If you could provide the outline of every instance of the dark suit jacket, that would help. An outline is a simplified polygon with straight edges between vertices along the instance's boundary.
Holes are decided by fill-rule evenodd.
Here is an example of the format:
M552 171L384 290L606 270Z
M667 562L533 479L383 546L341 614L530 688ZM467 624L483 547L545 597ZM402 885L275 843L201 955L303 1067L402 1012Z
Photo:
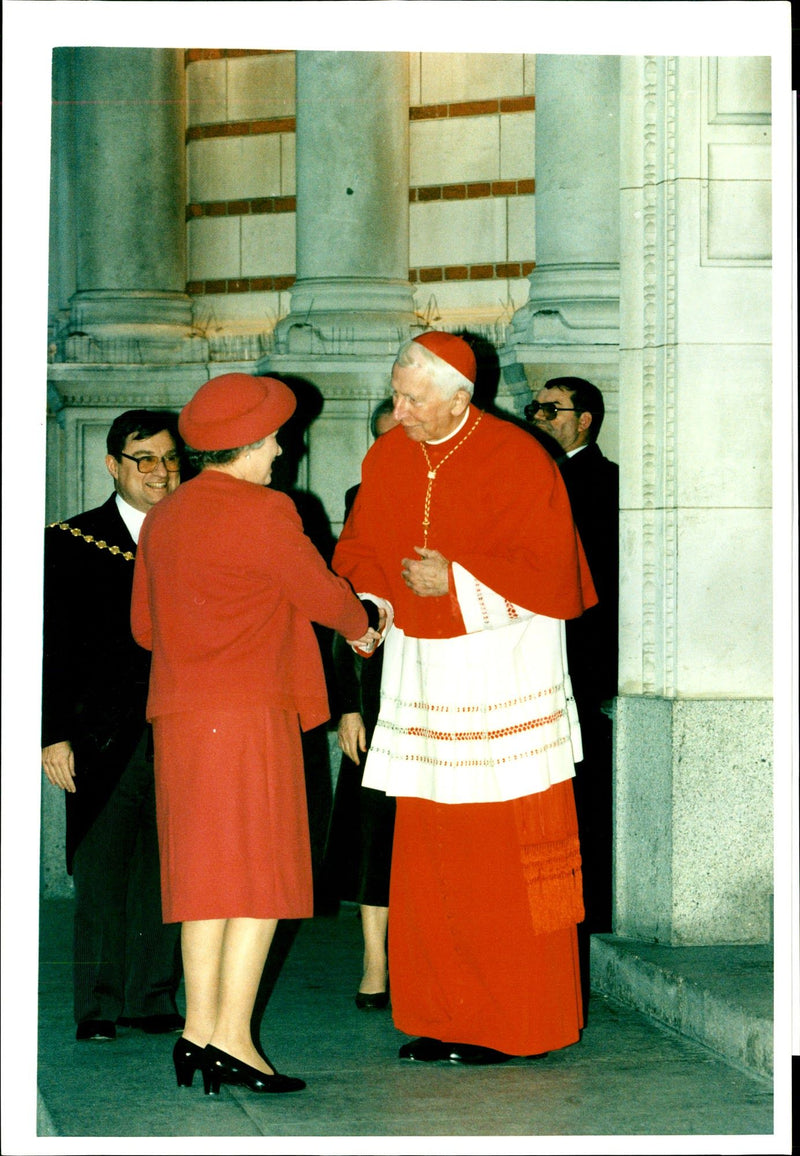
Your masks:
M109 799L144 732L150 655L133 641L130 624L130 605L136 547L112 497L101 506L45 529L42 746L67 739L73 744L76 764L76 793L67 793L67 868L70 872L75 848ZM75 536L65 525L82 532Z
M596 444L591 444L572 457L559 460L559 465L569 496L574 519L581 538L598 595L599 603L577 619L566 622L569 666L579 710L582 702L594 706L616 694L618 661L618 575L619 493L618 466L606 458Z

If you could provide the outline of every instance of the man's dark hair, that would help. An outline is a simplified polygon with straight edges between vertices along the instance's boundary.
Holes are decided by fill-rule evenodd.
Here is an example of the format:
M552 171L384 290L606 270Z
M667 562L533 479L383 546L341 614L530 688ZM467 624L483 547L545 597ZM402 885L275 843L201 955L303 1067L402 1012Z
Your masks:
M370 425L371 432L374 439L378 438L377 424L380 418L392 414L394 409L394 403L392 397L387 397L376 406L371 414Z
M131 435L137 440L143 440L164 431L170 433L178 449L182 448L182 440L178 432L178 415L170 411L150 410L129 410L118 416L113 422L108 432L106 441L107 453L119 461L127 440Z
M573 406L579 413L588 412L592 414L593 419L588 429L588 437L590 442L596 441L603 421L605 410L603 396L599 388L587 380L568 376L550 379L545 383L544 388L549 389L560 389L569 392Z

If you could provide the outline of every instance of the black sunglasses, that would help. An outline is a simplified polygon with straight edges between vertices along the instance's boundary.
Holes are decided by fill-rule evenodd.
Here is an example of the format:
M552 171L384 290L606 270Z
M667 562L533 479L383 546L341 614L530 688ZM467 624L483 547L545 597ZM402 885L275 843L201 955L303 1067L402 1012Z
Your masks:
M552 402L533 402L526 406L524 410L524 415L527 421L533 421L538 412L542 412L546 420L550 421L554 420L558 412L584 412L574 407L561 407Z

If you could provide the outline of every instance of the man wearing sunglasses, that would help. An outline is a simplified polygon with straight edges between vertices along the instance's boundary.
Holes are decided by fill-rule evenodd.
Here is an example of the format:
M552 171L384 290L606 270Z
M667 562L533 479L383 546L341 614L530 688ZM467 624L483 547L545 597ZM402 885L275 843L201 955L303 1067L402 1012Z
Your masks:
M179 925L162 925L151 741L145 715L150 655L134 642L130 627L130 602L137 540L146 512L180 485L180 456L176 414L135 409L119 415L108 431L106 465L116 491L103 505L46 528L45 555L42 765L48 781L66 793L66 866L74 881L74 1011L77 1040L113 1040L118 1024L138 1026L149 1032L181 1031L183 1024L174 999L180 979Z
M585 1006L588 1001L588 935L611 931L611 871L612 815L611 796L612 728L608 704L617 694L618 624L618 466L603 455L596 441L605 414L602 392L593 384L579 377L561 377L548 380L525 411L526 418L542 433L556 455L599 598L598 604L566 624L568 661L582 732L584 760L577 766L574 784L583 859L585 920L579 929Z

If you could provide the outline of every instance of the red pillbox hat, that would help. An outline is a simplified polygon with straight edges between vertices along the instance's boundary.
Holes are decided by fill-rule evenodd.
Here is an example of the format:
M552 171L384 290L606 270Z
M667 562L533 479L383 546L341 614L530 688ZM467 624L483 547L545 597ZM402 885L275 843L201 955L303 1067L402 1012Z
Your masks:
M179 415L179 431L187 445L196 450L207 451L232 449L252 444L278 429L294 412L296 405L295 395L284 383L269 377L256 377L241 373L229 373L211 379L200 387Z
M437 356L449 364L474 384L477 372L476 358L471 347L464 339L442 331L429 331L413 337L414 341L422 345Z

